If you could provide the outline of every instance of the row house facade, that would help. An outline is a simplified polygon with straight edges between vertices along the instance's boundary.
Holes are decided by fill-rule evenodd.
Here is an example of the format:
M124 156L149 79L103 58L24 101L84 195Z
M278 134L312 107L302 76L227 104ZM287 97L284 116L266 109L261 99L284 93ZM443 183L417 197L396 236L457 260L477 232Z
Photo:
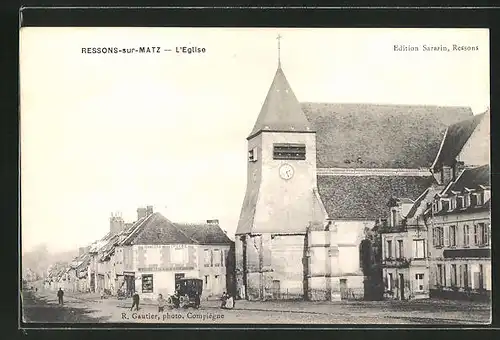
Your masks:
M429 298L429 260L427 255L428 247L428 229L422 216L429 201L433 199L434 194L443 188L437 185L433 185L427 189L414 201L410 199L391 199L389 203L389 214L390 218L387 224L380 229L382 248L382 262L384 286L384 298L395 299L403 300Z
M490 272L491 262L489 244L490 233L489 224L490 207L489 170L489 156L489 123L490 115L489 111L451 125L446 130L439 149L430 170L434 179L432 184L413 202L409 199L391 199L388 221L380 229L383 257L382 264L386 298L404 299L423 298L432 296L459 297L460 292L469 296L474 295L487 296L491 285Z
M431 273L430 283L431 295L455 298L470 298L489 299L491 292L491 230L490 207L491 190L490 185L490 169L488 165L475 168L467 169L441 193L435 196L431 208L426 212L427 222L431 229L430 237L432 241L430 249Z
M114 267L112 271L116 277L116 287L126 295L131 295L135 290L145 298L153 298L160 294L166 295L173 294L177 288L178 280L184 278L201 278L204 283L202 297L220 296L224 292L228 290L227 279L230 272L228 264L232 262L228 258L235 255L230 253L232 242L218 224L218 221L208 221L202 224L191 224L173 223L158 213L152 213L139 219L132 227L127 230L125 237L118 242L109 256L114 260Z

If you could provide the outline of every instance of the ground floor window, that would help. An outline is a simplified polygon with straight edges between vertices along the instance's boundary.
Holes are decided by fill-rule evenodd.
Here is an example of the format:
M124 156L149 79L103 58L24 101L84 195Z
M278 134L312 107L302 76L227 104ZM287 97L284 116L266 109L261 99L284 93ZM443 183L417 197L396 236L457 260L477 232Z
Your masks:
M388 273L387 276L387 289L388 291L392 291L393 287L393 275L392 273Z
M457 268L456 264L452 264L451 267L451 285L452 287L456 287L457 285Z
M420 273L417 273L415 276L416 286L416 290L419 291L423 291L424 289L424 274Z
M444 265L442 264L438 264L437 267L437 284L440 286L446 286L446 270Z
M153 275L151 274L143 274L142 277L142 293L152 293L153 291Z
M463 286L464 288L468 288L469 286L469 274L470 276L468 264L465 264L462 266L463 270L463 275L462 273L463 279Z

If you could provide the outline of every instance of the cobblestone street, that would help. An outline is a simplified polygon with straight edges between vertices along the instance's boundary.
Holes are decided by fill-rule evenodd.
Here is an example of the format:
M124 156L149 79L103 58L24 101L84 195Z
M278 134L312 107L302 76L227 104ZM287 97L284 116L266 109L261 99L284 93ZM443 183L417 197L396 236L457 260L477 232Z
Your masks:
M175 310L165 309L164 313L158 313L157 308L152 302L142 301L139 311L130 311L131 301L111 298L101 300L93 295L66 295L64 307L57 306L57 298L54 293L43 292L38 294L35 299L25 294L24 301L24 314L27 322L67 322L71 323L106 322L159 323L249 324L402 324L463 325L486 324L490 322L490 310L489 304L439 300L424 300L407 302L391 301L370 302L366 301L354 302L259 302L237 301L235 310L220 310L217 301L203 301L201 309Z

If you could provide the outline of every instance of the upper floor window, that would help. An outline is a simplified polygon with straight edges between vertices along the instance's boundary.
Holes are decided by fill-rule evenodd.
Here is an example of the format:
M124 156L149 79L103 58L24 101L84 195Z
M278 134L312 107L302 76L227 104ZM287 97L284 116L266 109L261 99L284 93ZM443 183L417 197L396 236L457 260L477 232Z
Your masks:
M449 231L449 244L452 248L453 247L457 245L457 230L456 226L450 226Z
M444 244L444 231L443 227L437 227L433 228L433 245L437 247L442 247Z
M466 194L465 197L465 207L467 207L471 206L471 196L470 194Z
M445 210L443 211L449 210L451 205L450 204L450 200L448 199L443 199L441 200L440 201L441 205L441 209Z
M465 208L465 204L464 197L462 196L458 196L457 199L457 208L461 209L464 208Z
M387 240L386 244L387 244L386 254L386 258L392 258L392 240Z
M475 195L476 197L476 204L479 205L479 206L484 204L483 199L483 194L481 193L479 193Z
M211 253L210 249L205 249L204 252L204 267L210 267L211 265Z
M184 264L188 262L188 257L187 248L179 247L172 247L171 256L171 262L177 264Z
M456 197L452 197L450 200L449 210L451 211L452 210L456 209L457 205L457 201Z
M486 223L479 223L474 226L474 241L475 245L483 246L488 245L489 245L490 233L490 226L485 224Z
M412 254L414 259L421 259L425 258L425 240L421 239L419 240L413 240L413 254Z
M256 162L257 160L257 150L256 148L252 148L254 149L249 150L248 155L249 161L252 162Z
M432 211L433 213L437 213L439 211L438 206L438 202L437 200L433 202L432 207Z
M306 148L304 144L285 144L279 143L281 144L273 144L273 159L278 160L306 160Z
M470 230L469 225L464 225L463 228L463 245L465 246L469 246L469 245L470 239L469 241Z
M215 249L213 252L213 265L216 267L220 267L222 264L222 257L221 253L222 253L219 249Z
M397 243L397 252L396 257L399 258L404 258L404 251L403 244L403 240L398 240Z

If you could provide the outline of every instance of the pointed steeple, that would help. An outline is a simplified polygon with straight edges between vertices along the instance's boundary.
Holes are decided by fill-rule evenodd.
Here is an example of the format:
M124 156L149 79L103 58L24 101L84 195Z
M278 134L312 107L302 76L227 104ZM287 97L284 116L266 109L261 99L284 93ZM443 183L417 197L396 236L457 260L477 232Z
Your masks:
M251 138L262 131L285 132L314 132L302 109L300 104L292 90L281 67L281 63L278 56L278 68L259 115L252 131L247 139Z

